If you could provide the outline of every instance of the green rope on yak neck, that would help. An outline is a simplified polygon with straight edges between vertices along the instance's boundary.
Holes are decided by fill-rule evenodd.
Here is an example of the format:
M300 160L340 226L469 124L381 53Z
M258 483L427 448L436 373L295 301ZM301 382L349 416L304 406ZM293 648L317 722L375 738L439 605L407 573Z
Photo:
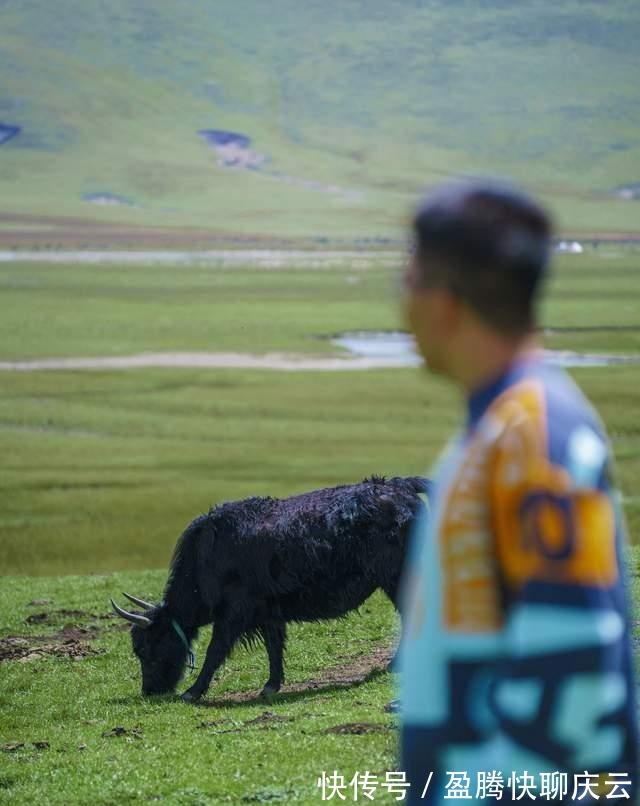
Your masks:
M195 655L192 650L189 642L183 630L174 618L171 623L175 631L182 641L188 653L188 667L192 673L195 668Z

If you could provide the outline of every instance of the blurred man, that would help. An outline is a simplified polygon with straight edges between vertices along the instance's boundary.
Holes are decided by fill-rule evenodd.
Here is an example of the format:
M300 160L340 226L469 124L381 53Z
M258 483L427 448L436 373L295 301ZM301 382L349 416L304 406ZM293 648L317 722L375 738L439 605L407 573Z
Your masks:
M536 340L536 305L549 260L550 223L540 206L514 189L489 183L446 186L419 209L414 221L415 249L407 270L407 316L420 351L432 371L442 373L462 389L467 401L467 423L438 466L432 516L416 527L404 582L406 634L401 653L402 765L410 782L408 803L436 803L453 800L588 802L607 798L635 803L638 743L631 650L622 554L625 538L618 499L611 486L611 460L606 435L597 416L567 374L543 364Z

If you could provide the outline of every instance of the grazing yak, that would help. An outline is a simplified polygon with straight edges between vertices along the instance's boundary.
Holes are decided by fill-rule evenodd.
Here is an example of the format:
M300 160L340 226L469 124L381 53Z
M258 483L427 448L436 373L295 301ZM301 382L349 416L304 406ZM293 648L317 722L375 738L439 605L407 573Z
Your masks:
M318 490L280 500L256 497L223 504L194 520L179 539L175 549L163 601L158 605L124 594L144 612L129 612L110 600L117 613L132 623L133 650L141 662L143 695L173 692L189 659L193 668L191 645L201 627L213 623L213 636L202 668L194 684L182 695L185 701L197 700L205 693L214 674L239 640L249 645L263 640L269 659L269 678L261 694L277 693L283 681L283 655L288 621L312 621L340 617L359 606L380 587L398 609L398 589L411 523L423 504L419 494L429 492L430 481L418 477L385 479L373 477L360 483Z

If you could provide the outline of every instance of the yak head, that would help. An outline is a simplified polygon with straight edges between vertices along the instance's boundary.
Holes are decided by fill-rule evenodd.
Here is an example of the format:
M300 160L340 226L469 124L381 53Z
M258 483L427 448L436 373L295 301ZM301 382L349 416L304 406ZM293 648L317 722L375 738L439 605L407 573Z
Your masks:
M155 605L125 593L124 594L129 600L143 609L142 613L126 611L111 600L111 604L118 615L132 624L131 632L133 651L140 661L142 674L142 695L164 694L173 692L183 674L187 658L190 654L190 641L193 636L187 637L175 620L171 616L165 605Z

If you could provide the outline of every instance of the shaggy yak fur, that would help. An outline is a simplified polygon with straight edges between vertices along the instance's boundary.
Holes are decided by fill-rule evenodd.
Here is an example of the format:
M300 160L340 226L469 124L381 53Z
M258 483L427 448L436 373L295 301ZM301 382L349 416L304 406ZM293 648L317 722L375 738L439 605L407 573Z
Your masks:
M213 623L213 633L200 674L182 699L195 701L205 693L214 674L239 640L250 645L257 641L264 641L269 661L269 677L262 694L277 693L283 682L283 655L288 621L313 621L341 617L359 606L380 587L398 609L398 589L411 523L423 504L418 494L430 491L430 481L420 477L386 479L374 477L357 484L318 490L280 500L256 497L220 505L191 522L177 542L162 604L154 605L132 598L145 608L143 613L126 613L130 621L138 620L131 629L134 652L141 662L143 694L172 692L182 676L191 645L201 627Z

